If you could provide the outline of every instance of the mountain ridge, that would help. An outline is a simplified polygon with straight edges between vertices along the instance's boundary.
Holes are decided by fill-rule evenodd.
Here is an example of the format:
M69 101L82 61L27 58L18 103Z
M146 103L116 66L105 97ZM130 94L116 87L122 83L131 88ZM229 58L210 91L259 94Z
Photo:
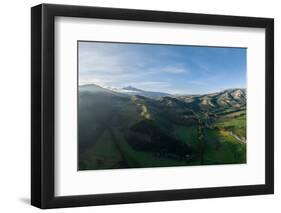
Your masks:
M190 106L196 105L192 107L199 107L202 109L214 108L223 107L232 107L236 108L246 106L247 93L245 88L235 88L225 89L219 92L205 94L195 95L172 95L167 93L157 92L142 90L132 86L127 86L120 89L112 88L107 88L100 86L96 84L87 84L79 86L79 91L82 92L84 91L98 93L106 93L111 95L115 95L124 97L125 96L129 97L134 96L141 96L147 98L154 99L158 99L162 101L162 103L166 103L168 105L172 105L176 102L180 101Z
M164 92L155 91L143 90L136 87L132 86L131 85L120 88L106 87L101 86L97 84L91 83L89 84L87 84L79 85L79 88L93 87L100 88L104 90L109 90L113 92L122 92L123 90L141 92L145 92L154 93L163 94L163 98L166 94L166 96L178 97L191 96L195 97L198 96L204 96L209 95L207 96L216 95L222 93L234 91L240 90L245 92L246 94L246 88L238 88L240 87L234 88L222 89L222 90L215 92L206 93L194 94L172 94Z

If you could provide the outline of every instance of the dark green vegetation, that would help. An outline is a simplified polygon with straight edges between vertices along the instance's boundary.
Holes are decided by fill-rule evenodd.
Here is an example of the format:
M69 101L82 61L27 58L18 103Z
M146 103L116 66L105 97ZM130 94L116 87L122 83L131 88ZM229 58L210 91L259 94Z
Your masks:
M171 166L227 164L237 164L246 163L246 91L242 89L234 89L212 94L197 96L168 96L159 97L160 93L151 93L133 89L139 93L122 93L103 88L96 85L85 85L79 87L79 110L78 114L79 124L79 139L78 143L79 153L79 170L113 169L122 168L137 168Z

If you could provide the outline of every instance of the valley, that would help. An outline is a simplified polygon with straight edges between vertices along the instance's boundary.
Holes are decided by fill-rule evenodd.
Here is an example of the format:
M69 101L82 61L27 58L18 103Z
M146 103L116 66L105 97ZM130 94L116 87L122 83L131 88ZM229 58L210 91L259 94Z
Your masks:
M247 145L246 132L246 89L230 89L215 93L200 95L171 95L166 93L145 91L132 87L127 87L120 89L105 88L92 84L79 86L78 129L78 170L120 169L125 168L137 168L202 165L237 164L246 163L246 149Z

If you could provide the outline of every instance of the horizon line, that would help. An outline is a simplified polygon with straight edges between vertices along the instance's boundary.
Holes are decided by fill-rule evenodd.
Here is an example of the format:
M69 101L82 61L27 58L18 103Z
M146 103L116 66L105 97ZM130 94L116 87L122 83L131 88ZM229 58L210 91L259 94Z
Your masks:
M110 90L113 89L123 89L127 87L130 87L147 92L155 92L166 93L170 95L202 95L213 94L228 90L235 90L242 89L247 90L247 88L245 87L231 87L226 89L222 89L214 91L212 91L205 93L174 93L159 91L144 90L137 87L136 87L129 85L121 87L118 88L118 87L103 86L95 83L86 83L84 84L78 84L78 87L83 86L93 85L101 87L101 88Z

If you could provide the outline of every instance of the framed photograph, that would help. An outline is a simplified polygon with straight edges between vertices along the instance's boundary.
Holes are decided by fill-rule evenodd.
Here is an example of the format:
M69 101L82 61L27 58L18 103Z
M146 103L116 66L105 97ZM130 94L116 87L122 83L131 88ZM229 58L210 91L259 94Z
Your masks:
M43 4L31 8L31 20L32 58L31 69L32 109L31 204L40 208L52 208L189 199L270 194L274 191L274 20L269 18L246 17L155 11Z

